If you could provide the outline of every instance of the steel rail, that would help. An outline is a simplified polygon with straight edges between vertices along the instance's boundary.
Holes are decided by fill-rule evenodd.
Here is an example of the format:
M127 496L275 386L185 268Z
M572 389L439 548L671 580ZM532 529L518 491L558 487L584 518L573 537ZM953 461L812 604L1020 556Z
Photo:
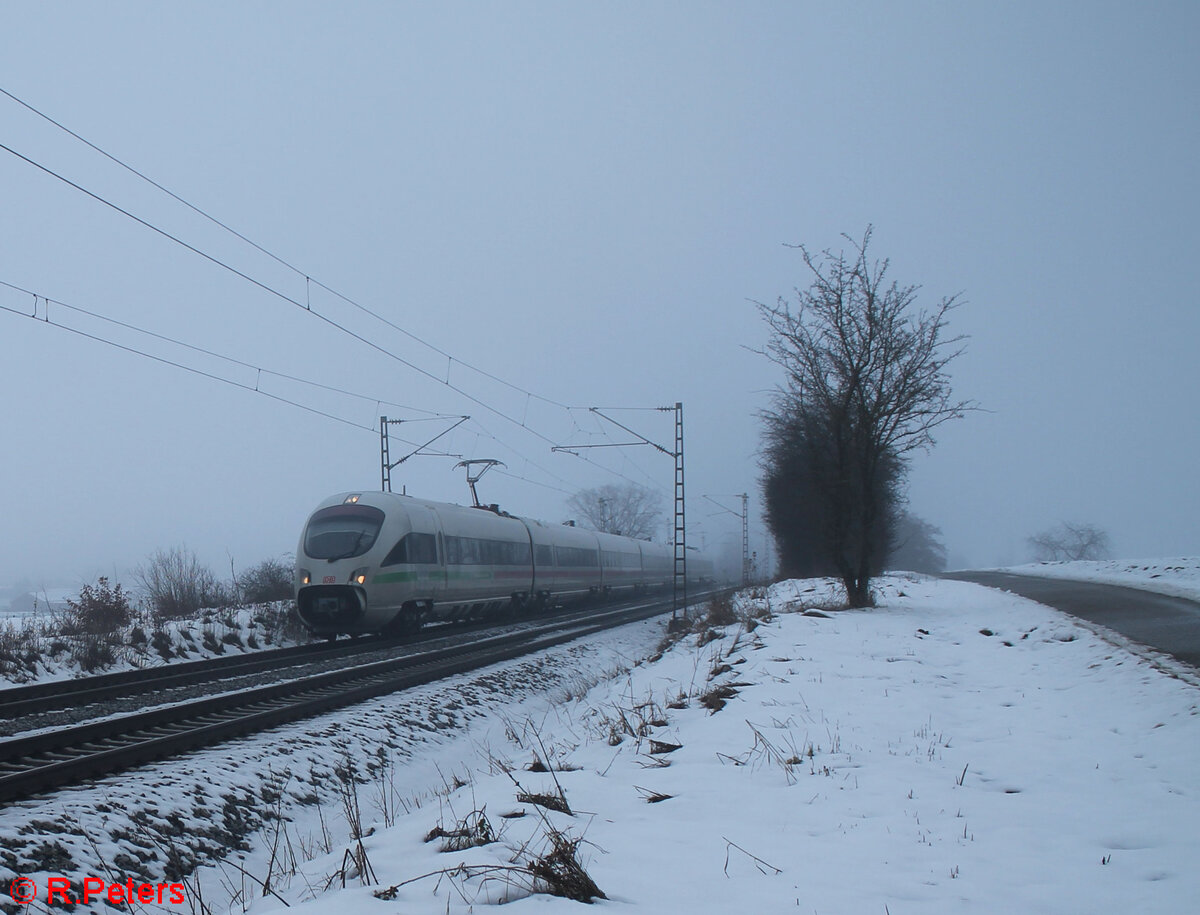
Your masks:
M280 725L385 694L417 686L591 635L604 629L668 612L671 602L655 601L593 615L587 620L557 620L520 632L490 637L464 644L304 677L298 679L34 735L0 741L0 805L26 797Z
M0 718L12 718L129 695L147 688L159 689L297 664L309 660L356 653L393 644L396 640L373 639L369 641L311 643L283 648L181 662L9 688L0 690Z

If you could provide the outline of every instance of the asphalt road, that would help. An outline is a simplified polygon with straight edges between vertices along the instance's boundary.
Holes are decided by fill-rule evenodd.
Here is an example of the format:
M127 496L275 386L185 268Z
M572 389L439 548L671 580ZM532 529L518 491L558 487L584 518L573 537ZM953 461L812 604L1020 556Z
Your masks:
M1189 600L1121 586L993 572L954 572L943 574L944 578L973 582L1011 592L1107 627L1143 644L1167 653L1200 669L1200 603Z

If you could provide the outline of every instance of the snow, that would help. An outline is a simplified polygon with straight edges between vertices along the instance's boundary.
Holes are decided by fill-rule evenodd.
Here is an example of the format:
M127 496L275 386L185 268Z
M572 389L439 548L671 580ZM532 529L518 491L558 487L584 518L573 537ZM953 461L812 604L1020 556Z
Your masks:
M607 898L598 910L653 912L1014 912L1193 911L1200 894L1200 786L1194 759L1200 744L1200 697L1194 676L1173 676L1058 612L1007 593L962 583L893 575L879 583L879 607L863 611L803 612L830 603L828 582L784 582L757 598L740 597L741 613L774 611L750 631L731 624L712 642L690 634L653 661L631 661L652 652L664 629L662 621L637 624L593 640L374 702L55 797L0 811L0 838L35 819L82 823L87 842L59 836L81 862L94 838L108 860L123 850L118 814L147 804L162 816L181 803L188 832L208 827L192 805L220 808L222 792L249 806L270 780L283 787L283 820L262 822L230 865L203 868L187 885L216 912L231 911L311 913L474 912L508 898L507 911L578 912L577 902L536 893L523 865L548 853L551 828L579 841L578 858ZM347 752L359 763L358 805L366 832L361 844L374 877L360 878L333 773ZM438 826L447 831L481 811L500 841L448 853L425 837ZM517 801L517 792L554 793L560 785L574 817ZM722 684L742 684L717 712L700 698ZM560 771L527 771L535 756ZM257 881L269 877L275 896L264 896Z
M86 657L86 642L75 635L64 635L65 616L57 611L6 615L0 614L0 689L164 665L180 660L191 661L295 646L311 641L298 622L290 622L287 600L222 609L204 608L192 617L158 621L148 611L138 610L129 624L114 632L108 642L113 652L112 662L90 671L81 666L80 652Z
M1196 687L1159 673L1051 609L964 583L891 580L880 609L813 616L782 612L747 635L730 626L724 638L701 647L690 641L569 703L551 705L515 733L489 735L490 755L474 753L469 783L447 794L438 810L420 809L363 840L375 877L371 886L319 891L344 862L345 845L308 863L283 896L302 912L478 911L482 904L521 894L522 880L445 875L456 865L502 867L546 853L547 824L584 840L579 849L588 873L610 899L600 907L649 912L783 911L842 912L969 912L1192 911L1200 892L1197 778L1193 760L1200 738ZM424 836L482 809L502 841L463 852L444 853ZM635 725L646 715L665 714L667 725L649 730L655 740L682 745L654 768L648 737L608 742L621 717ZM554 792L557 779L576 817L517 803L513 777L528 792ZM746 682L722 710L712 713L695 698L715 682ZM514 900L510 911L576 911L576 903L543 895ZM801 585L785 582L769 593L774 608L808 606ZM573 768L552 774L522 771L535 754ZM387 907L373 893L435 871L444 874L400 886ZM279 911L283 904L268 897L251 907L254 913ZM733 668L708 683L708 671L724 662ZM681 694L692 695L686 709L667 708ZM521 810L526 817L505 821L500 815ZM650 792L670 797L648 804Z
M1200 557L1180 557L1168 559L1083 561L1034 563L997 570L1024 575L1121 585L1192 600L1200 601Z

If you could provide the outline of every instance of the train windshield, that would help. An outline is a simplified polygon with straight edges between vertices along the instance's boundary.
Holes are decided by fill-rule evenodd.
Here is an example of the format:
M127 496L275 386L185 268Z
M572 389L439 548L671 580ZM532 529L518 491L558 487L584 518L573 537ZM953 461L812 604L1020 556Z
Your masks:
M320 510L313 515L308 524L304 540L304 553L312 559L335 560L359 556L367 552L374 545L384 519L384 513L377 508L363 505L340 505Z

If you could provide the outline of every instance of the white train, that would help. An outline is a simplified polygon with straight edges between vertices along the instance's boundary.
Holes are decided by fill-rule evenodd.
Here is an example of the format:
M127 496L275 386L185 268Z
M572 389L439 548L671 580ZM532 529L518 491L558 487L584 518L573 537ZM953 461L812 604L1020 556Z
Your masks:
M463 619L554 604L575 598L669 586L673 576L673 547L562 525L548 525L488 509L433 502L385 492L341 493L324 500L308 520L297 550L296 589L298 613L315 636L411 631L427 620ZM711 563L689 557L689 579L711 578Z

